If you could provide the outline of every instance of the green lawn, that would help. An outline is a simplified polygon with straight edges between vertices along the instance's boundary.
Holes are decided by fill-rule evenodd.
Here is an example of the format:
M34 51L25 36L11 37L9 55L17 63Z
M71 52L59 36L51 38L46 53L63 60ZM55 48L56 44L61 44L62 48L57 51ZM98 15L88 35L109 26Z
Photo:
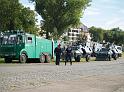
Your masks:
M90 57L89 63L91 61L95 61L96 58L94 57ZM81 58L80 62L86 62L86 59L85 58ZM73 62L77 63L79 62L75 62L73 58ZM63 60L61 60L61 62L66 62ZM54 61L55 63L55 60ZM52 63L53 63L53 62L52 61Z
M122 57L124 57L124 51L122 54Z
M95 57L90 57L90 60L88 61L95 61ZM86 59L85 58L81 58L81 62L86 62Z
M95 57L91 57L89 61L95 61ZM81 58L81 62L86 62L86 59L85 58ZM0 58L0 63L4 63L4 59L2 58ZM55 63L55 59L54 61L53 59L51 63ZM124 51L122 54L122 57L124 57ZM65 62L63 60L60 62Z
M4 59L2 58L0 58L0 63L4 63Z

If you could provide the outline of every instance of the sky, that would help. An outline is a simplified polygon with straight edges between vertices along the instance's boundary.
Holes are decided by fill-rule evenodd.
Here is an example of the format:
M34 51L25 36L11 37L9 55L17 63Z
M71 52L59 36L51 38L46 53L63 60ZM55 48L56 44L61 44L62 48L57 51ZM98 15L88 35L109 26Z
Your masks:
M83 13L83 15L81 19L81 22L85 25L89 27L93 26L98 27L105 29L109 29L118 27L124 30L124 0L92 0L91 4L90 2L91 6L87 7ZM20 2L26 7L30 7L33 11L34 9L34 4L28 2L30 1L26 0L20 0ZM40 16L36 17L40 20L41 20Z

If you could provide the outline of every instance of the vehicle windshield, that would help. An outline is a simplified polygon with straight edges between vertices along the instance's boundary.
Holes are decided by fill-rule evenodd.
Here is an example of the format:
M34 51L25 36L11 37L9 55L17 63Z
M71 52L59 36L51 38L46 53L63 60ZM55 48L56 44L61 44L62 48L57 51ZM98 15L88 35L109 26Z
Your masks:
M110 50L106 48L103 48L99 51L106 52Z
M122 47L117 47L117 49L122 50Z
M2 39L2 44L15 44L16 42L16 35L4 35Z
M21 42L22 42L22 36L12 35L4 35L0 40L1 44L17 44Z
M78 46L72 46L72 50L77 50L81 47Z

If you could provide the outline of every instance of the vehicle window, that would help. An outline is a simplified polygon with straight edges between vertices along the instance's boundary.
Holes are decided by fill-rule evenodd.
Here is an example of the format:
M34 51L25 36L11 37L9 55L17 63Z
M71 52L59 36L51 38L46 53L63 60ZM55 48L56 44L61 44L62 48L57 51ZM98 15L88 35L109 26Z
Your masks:
M121 47L117 47L117 49L122 50L122 48Z
M27 43L32 43L32 37L27 37Z
M2 42L2 44L7 44L8 40L8 36L4 36Z
M4 35L2 38L1 43L4 44L16 44L17 40L16 35Z
M10 36L8 40L8 43L11 44L15 44L16 42L16 36Z
M72 50L78 50L80 48L78 46L74 46L73 45Z
M108 49L104 48L103 48L99 51L108 51Z
M23 42L23 37L20 35L18 35L17 39L17 43L23 43L24 41Z

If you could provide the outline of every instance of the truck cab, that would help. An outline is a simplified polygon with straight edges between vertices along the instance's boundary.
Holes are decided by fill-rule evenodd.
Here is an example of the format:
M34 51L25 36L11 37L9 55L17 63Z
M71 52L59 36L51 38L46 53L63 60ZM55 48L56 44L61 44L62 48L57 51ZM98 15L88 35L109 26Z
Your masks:
M19 33L15 32L6 32L2 34L0 38L0 56L3 58L5 58L5 62L7 63L11 63L12 61L12 59L17 59L19 57L20 53L18 52L22 51L20 50L24 48L24 33L22 32Z

